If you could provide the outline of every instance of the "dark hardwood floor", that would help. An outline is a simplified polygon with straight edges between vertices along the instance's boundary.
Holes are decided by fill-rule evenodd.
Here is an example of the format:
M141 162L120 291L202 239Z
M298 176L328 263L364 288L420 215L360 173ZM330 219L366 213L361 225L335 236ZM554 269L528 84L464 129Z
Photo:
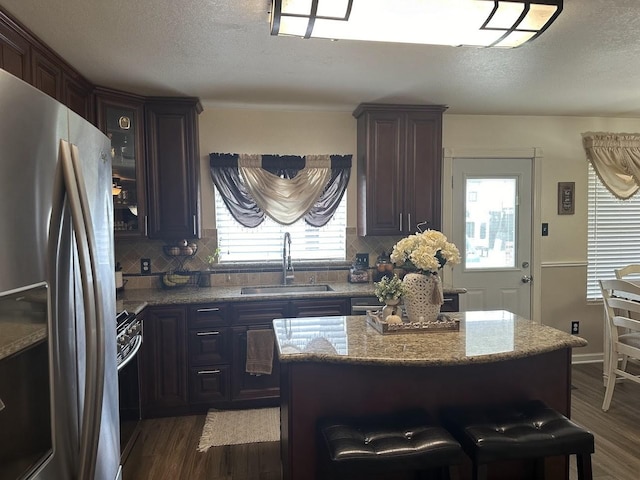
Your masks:
M608 412L603 412L601 408L604 394L601 363L578 365L573 366L573 384L575 388L572 392L572 419L594 433L596 441L596 453L592 456L594 480L636 480L640 478L640 385L626 380L616 385L611 406ZM571 460L571 480L577 479L574 459ZM640 365L630 365L629 370L640 374Z
M279 443L250 444L237 446L215 447L204 453L196 452L205 417L205 415L147 420L142 423L141 446L127 464L124 480L281 480L281 473L279 455ZM602 365L598 363L573 366L572 419L592 431L596 438L596 452L593 457L594 480L637 480L640 476L640 385L627 382L617 385L610 410L606 413L601 410L604 389L602 381ZM571 480L577 479L574 457L571 461Z

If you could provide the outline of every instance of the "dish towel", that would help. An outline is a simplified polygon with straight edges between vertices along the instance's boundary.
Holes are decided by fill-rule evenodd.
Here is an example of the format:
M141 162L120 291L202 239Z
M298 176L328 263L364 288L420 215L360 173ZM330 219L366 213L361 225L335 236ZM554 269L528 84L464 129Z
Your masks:
M253 374L266 374L268 375L272 373L273 360L275 341L274 334L272 329L264 329L260 330L256 329L247 331L247 347L246 372Z

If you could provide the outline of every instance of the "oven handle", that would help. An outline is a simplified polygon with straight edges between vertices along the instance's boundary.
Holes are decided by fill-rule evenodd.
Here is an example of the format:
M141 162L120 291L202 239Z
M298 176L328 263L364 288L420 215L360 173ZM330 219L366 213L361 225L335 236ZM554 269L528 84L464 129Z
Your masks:
M376 311L381 309L384 305L380 304L378 305L354 305L351 307L351 311L354 312L365 312L369 310L372 311Z
M141 346L142 342L142 335L136 335L134 339L134 345L133 347L125 359L117 366L117 370L119 371L125 366L134 358Z

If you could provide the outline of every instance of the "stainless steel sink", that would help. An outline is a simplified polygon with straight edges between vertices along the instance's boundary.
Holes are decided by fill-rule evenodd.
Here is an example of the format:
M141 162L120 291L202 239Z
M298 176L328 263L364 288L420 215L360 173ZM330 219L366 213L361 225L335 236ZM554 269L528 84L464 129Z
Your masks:
M301 284L299 285L278 285L268 286L246 287L241 287L241 294L251 295L252 294L284 294L293 293L316 292L321 292L334 291L329 285L323 284Z

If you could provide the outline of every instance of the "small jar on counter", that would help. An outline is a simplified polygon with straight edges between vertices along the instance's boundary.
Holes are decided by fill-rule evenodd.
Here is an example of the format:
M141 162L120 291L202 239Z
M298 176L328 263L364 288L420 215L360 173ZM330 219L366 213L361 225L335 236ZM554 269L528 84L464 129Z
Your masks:
M375 282L379 282L384 276L392 277L394 272L394 266L390 258L389 254L387 254L385 250L377 257L376 264L376 271L374 279Z

